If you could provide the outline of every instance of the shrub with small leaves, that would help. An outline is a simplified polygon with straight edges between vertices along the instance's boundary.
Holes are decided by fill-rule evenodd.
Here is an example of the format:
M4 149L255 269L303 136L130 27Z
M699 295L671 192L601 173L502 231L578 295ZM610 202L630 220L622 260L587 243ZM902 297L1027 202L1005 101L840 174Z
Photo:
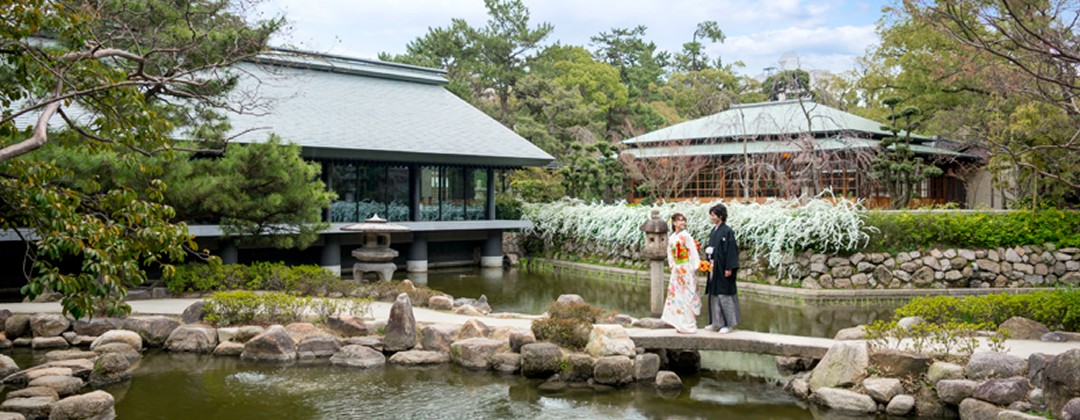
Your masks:
M548 309L549 318L544 318L533 321L531 328L537 340L551 342L564 347L580 350L586 346L594 323L611 316L611 312L582 303L553 303Z
M977 337L981 331L992 331L986 338L986 343L992 351L1005 351L1004 342L1009 336L1008 331L995 328L992 324L959 322L934 323L926 322L916 324L907 328L901 327L896 321L888 322L879 320L866 326L868 344L874 350L893 349L928 355L940 360L965 361L979 348L980 343Z
M249 291L214 292L206 301L204 320L213 325L220 326L258 324L283 324L308 320L320 323L330 316L346 315L361 316L370 315L370 300L355 298L340 299L297 296L279 292L257 293Z
M1072 288L1055 289L1022 294L1010 294L1004 293L980 296L957 297L947 296L923 297L915 298L895 311L895 318L917 316L930 323L962 322L971 323L980 323L985 322L996 326L1015 316L1021 316L1043 324L1049 328L1076 332L1080 332L1080 290Z

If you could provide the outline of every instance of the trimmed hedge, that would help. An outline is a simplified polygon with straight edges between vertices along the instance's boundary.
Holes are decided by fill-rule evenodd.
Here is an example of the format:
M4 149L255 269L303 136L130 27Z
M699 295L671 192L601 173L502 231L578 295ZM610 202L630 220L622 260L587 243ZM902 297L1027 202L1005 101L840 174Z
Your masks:
M953 322L976 323L990 323L998 325L1014 316L1021 316L1041 323L1052 330L1060 330L1080 332L1080 289L1059 289L1050 291L1039 291L1026 294L999 294L958 298L947 296L925 297L916 298L896 310L894 314L897 319L904 317L917 316L931 323L948 323Z
M315 265L288 266L283 263L257 262L249 265L236 264L232 265L193 263L177 266L174 274L165 279L168 290L172 293L220 291L229 290L271 290L298 293L308 295L324 295L332 293L347 294L358 286L344 282L340 277L327 270Z
M309 320L322 323L328 317L350 314L356 316L370 315L370 299L328 299L297 296L279 292L258 293L240 290L242 291L218 292L206 299L204 320L215 326L248 325L253 324L285 324Z
M1080 247L1080 211L1055 210L1038 211L980 212L956 211L911 211L891 212L873 211L865 213L867 226L878 230L869 234L870 239L863 252L893 252L942 248L959 248L982 249L1052 243L1060 247Z

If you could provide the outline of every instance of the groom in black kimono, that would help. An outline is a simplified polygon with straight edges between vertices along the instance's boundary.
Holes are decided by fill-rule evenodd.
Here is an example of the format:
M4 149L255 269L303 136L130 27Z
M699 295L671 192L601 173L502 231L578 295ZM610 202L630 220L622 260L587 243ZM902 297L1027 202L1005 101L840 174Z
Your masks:
M722 204L718 204L709 209L709 218L715 226L711 231L708 243L705 252L712 264L712 269L709 273L706 288L708 300L709 325L705 329L722 333L729 333L738 323L741 317L737 295L736 280L736 273L739 266L738 255L738 248L734 232L726 223L728 214L726 207Z

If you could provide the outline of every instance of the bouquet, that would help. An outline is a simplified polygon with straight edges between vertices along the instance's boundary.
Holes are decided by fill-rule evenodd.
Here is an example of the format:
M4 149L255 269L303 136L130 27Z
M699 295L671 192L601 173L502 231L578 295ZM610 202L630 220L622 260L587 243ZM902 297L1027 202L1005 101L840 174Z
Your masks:
M699 262L698 271L705 273L709 273L712 269L712 263L706 260L703 260Z

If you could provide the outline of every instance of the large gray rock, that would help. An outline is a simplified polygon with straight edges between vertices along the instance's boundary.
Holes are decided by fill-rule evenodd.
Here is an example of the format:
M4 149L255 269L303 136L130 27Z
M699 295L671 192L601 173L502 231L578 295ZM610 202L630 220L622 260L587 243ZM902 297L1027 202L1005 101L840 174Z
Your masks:
M12 412L21 414L28 419L47 419L55 400L50 397L31 397L29 398L15 398L5 400L0 406L0 411L7 412Z
M419 333L419 338L420 346L425 350L443 352L449 352L450 345L461 327L456 325L446 324L432 324L420 328Z
M266 332L266 328L259 326L240 326L237 330L232 340L241 343L245 343L258 336Z
M58 337L70 327L71 323L66 317L56 314L37 314L30 317L30 327L34 337Z
M867 334L865 325L858 325L858 326L842 329L834 336L834 340L862 340L866 338Z
M65 338L57 336L53 336L51 337L33 337L31 344L31 348L35 350L58 349L64 349L70 346L69 342Z
M429 297L428 306L429 308L435 310L449 310L453 309L453 301L452 297L447 296L443 295L438 295Z
M521 358L521 374L526 377L533 378L546 378L561 371L560 366L563 360L563 355L559 348L555 344L543 342L529 344L522 346L520 350Z
M959 403L959 413L961 419L996 419L998 415L1003 409L993 404L973 398L968 398Z
M926 355L890 349L883 349L885 350L876 351L870 355L870 365L874 366L884 376L908 378L918 378L924 375L928 371L929 367L933 362L933 359Z
M888 403L897 395L903 393L904 389L899 379L893 378L867 378L862 383L863 387L866 391L866 394L879 403Z
M45 365L40 365L16 372L4 378L2 382L6 386L10 386L18 388L24 387L30 382L40 377L47 376L72 376L73 372L71 368L63 367L53 367Z
M655 385L658 390L670 391L673 390L681 390L683 386L681 379L676 373L664 370L658 372L655 381Z
M630 357L635 355L635 344L628 336L625 329L621 325L613 324L598 324L593 326L589 336L589 340L586 346L585 351L594 357L619 356L623 356Z
M341 350L330 358L331 365L340 365L367 369L368 368L376 368L384 366L386 362L386 358L382 353L368 347L359 345L348 345L341 348Z
M199 324L185 324L174 329L164 344L165 349L176 352L212 353L218 343L216 330L210 326Z
M44 364L43 367L50 367L67 368L71 370L71 376L77 377L83 379L88 378L94 367L94 359L75 359L51 361Z
M95 362L94 369L89 378L89 383L95 387L100 387L125 381L131 378L132 374L132 365L126 357L118 353L107 353L98 357Z
M6 338L10 340L14 340L24 336L30 331L30 315L24 314L14 314L7 318L4 325L4 330Z
M1043 335L1050 330L1044 325L1035 321L1022 317L1013 317L1000 324L999 329L1005 329L1009 331L1010 338L1024 340L1040 340Z
M333 332L343 337L366 336L371 332L362 318L349 315L342 315L327 318L326 323L327 327Z
M910 395L898 395L888 402L885 411L887 415L894 416L906 416L911 412L915 405L915 398Z
M515 330L510 333L508 340L509 340L510 350L513 352L520 352L521 347L527 344L535 343L537 341L534 333L529 329L522 329L518 330Z
M172 331L181 325L179 321L175 319L163 316L149 316L145 317L133 317L125 319L122 327L127 330L134 331L142 337L144 345L150 347L161 347L168 338Z
M814 391L811 398L812 401L822 406L845 413L858 414L871 414L877 412L877 405L871 397L855 392L844 389L833 388L829 387L822 387Z
M117 354L127 359L129 363L134 364L141 360L141 353L140 353L127 344L119 342L115 342L111 343L105 344L96 347L93 351L99 355L99 357L105 354Z
M653 353L644 353L637 355L634 359L634 379L638 381L654 379L660 368L660 360L659 356Z
M808 380L811 392L823 387L839 387L848 386L858 383L864 375L869 364L869 356L866 342L840 341L834 344L826 353L818 365L812 372Z
M291 362L297 359L296 344L285 328L279 325L273 325L263 333L246 342L244 346L244 350L241 354L241 359L262 362Z
M621 385L633 382L633 362L628 356L607 356L598 358L594 365L593 379L597 383L605 385Z
M1060 412L1060 418L1063 420L1080 420L1080 398L1073 398L1065 404Z
M79 320L75 320L72 324L72 330L78 335L96 337L100 336L106 332L115 329L115 327L123 322L116 318L106 318L102 319L96 318L89 321Z
M396 299L391 308L390 313L385 330L383 345L385 351L391 352L409 350L415 347L417 342L416 323L411 301L407 293L401 293Z
M988 351L984 351L974 353L965 367L965 377L972 379L980 379L1005 378L1025 375L1027 370L1027 364L1024 359L1004 353Z
M1043 387L1047 405L1053 414L1059 417L1064 417L1062 411L1066 403L1075 398L1080 397L1080 349L1071 349L1054 357L1047 366L1044 374Z
M389 358L389 363L393 364L409 366L419 366L445 364L450 362L448 354L444 352L420 350L411 350L396 353Z
M337 353L342 346L341 340L337 337L327 334L316 334L306 337L297 344L297 356L301 359L309 359L325 357L330 357Z
M190 305L182 312L181 321L184 324L193 324L201 322L206 315L205 306L205 301L199 300Z
M976 387L972 395L973 398L999 405L1006 406L1014 402L1024 400L1031 389L1030 383L1026 377L1012 377L1014 378L996 379L988 380Z
M915 415L922 417L933 417L940 418L956 416L955 410L941 401L936 392L926 387L921 387L916 391L915 400Z
M476 319L468 319L461 327L457 335L457 339L479 338L488 337L492 334L492 329L481 321Z
M927 381L931 386L935 386L941 379L964 379L964 369L963 367L953 363L939 361L933 363L929 368L926 375L927 377Z
M19 371L20 369L16 362L10 357L6 355L0 354L0 378L4 378L11 374Z
M505 352L493 354L491 358L492 369L497 372L507 374L513 374L520 371L522 357L519 353Z
M557 297L556 303L562 305L573 303L580 304L586 304L585 300L579 295L575 294L564 294Z
M957 405L963 400L972 396L975 390L979 386L979 382L965 379L944 379L937 382L936 388L937 394L941 401L951 404Z
M46 353L45 358L49 362L66 360L83 359L88 359L93 360L99 355L95 352L76 349L72 349L70 350L56 350Z
M54 399L54 401L60 399L59 395L55 389L46 387L28 387L26 388L11 391L7 394L7 398L18 398L39 397L43 396L46 397L50 397Z
M59 396L63 397L74 394L80 390L84 385L84 380L71 376L51 375L36 378L28 383L28 387L45 387L55 389Z
M560 372L561 377L568 382L583 382L592 377L596 359L584 353L572 353L567 356L568 365L568 369Z
M213 355L218 356L232 356L239 357L242 353L244 349L244 344L231 341L225 341L219 343L217 347L213 350Z
M115 410L115 404L113 396L107 392L98 390L85 394L68 397L55 403L49 416L49 420L84 420L88 419L101 420L112 419L116 417Z
M465 368L486 370L490 368L491 364L491 356L503 350L509 350L508 342L504 340L496 340L485 338L472 338L454 342L451 346L450 352L451 360L455 363Z

